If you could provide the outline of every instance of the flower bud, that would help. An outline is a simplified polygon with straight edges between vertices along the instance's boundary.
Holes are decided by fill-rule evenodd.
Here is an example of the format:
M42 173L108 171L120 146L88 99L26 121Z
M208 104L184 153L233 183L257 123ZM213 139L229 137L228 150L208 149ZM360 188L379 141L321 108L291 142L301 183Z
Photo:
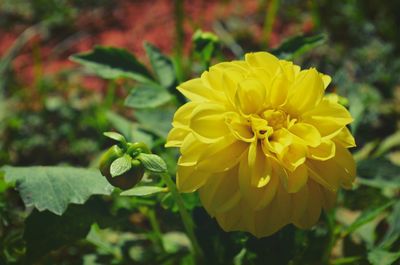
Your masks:
M124 150L118 146L114 145L105 152L100 159L100 163L99 168L103 176L105 176L108 182L112 185L119 188L124 190L129 189L136 185L142 178L144 174L144 168L142 164L139 160L135 159L131 159L131 165L130 169L120 175L116 176L112 176L110 171L112 163L117 159L125 155ZM134 151L139 151L135 156L139 154L140 150L138 148L130 150L134 155Z

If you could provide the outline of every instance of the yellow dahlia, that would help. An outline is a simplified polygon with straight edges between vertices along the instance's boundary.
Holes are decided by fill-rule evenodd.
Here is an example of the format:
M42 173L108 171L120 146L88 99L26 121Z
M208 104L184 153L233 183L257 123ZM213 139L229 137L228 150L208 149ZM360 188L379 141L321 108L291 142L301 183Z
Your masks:
M177 186L181 192L192 192L198 190L203 205L210 215L216 218L221 227L226 231L247 231L258 237L270 235L289 223L301 228L309 228L318 221L322 209L327 209L333 206L339 187L350 188L355 177L355 163L351 154L347 149L355 146L355 140L346 126L353 121L347 110L334 97L324 96L324 91L332 78L320 73L313 68L302 70L291 62L280 60L267 52L247 53L244 61L225 62L213 66L199 77L185 82L177 88L190 101L178 109L174 116L173 127L168 136L166 147L180 147L181 156L178 161Z

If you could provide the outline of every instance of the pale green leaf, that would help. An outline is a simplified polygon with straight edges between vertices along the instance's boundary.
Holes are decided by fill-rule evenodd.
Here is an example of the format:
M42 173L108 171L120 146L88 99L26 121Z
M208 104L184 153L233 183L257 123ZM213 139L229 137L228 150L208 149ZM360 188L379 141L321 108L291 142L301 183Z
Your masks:
M6 166L1 169L5 172L5 181L11 183L15 183L18 190L26 207L34 207L40 211L48 210L58 215L63 214L69 204L73 203L78 204L82 204L92 195L96 194L107 195L111 194L113 188L100 173L99 170L68 167L51 167L43 166L21 167L14 167Z
M124 136L116 132L104 132L103 135L109 138L119 142L124 143L126 142L126 140Z
M120 176L126 172L131 169L132 165L132 159L129 155L125 154L124 156L120 157L113 161L110 167L110 173L112 177Z
M154 173L163 173L167 172L167 168L166 164L162 158L154 154L150 154L142 153L136 158L141 161L146 170L147 170Z
M154 108L164 104L171 100L171 94L165 89L155 84L148 83L146 84L142 84L132 89L125 101L125 106L138 109L141 108Z
M141 186L139 187L135 187L131 189L124 191L119 195L124 196L145 196L152 195L158 193L167 191L165 187L151 186Z

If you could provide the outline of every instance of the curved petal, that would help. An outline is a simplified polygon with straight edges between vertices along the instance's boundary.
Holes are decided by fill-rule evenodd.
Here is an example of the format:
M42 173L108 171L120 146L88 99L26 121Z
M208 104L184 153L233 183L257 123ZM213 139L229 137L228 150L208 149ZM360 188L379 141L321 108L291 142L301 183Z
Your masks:
M304 164L299 166L292 172L288 171L287 174L288 176L286 189L288 193L295 193L297 192L306 185L308 178L308 173L307 166Z
M167 141L166 142L165 147L181 147L183 142L185 138L190 132L190 130L182 128L176 127L178 128L172 128L167 137Z
M223 100L223 96L222 92L217 91L213 90L203 82L201 78L196 78L185 82L179 85L177 88L185 97L192 101L196 102L215 101L219 101Z
M315 69L311 68L312 69L301 71L296 78L291 87L289 91L288 96L287 102L283 108L294 117L300 116L303 113L308 110L314 109L320 102L323 96L324 91L324 87L323 82L319 74Z
M188 167L180 166L178 165L177 173L176 178L177 187L180 192L193 192L195 191L204 185L210 176L210 174L208 173L197 170L195 170L195 167Z
M295 139L296 140L301 143L309 146L314 147L319 146L321 142L321 136L318 130L313 126L309 124L300 122L295 124L289 128L290 133L291 133L296 136Z
M343 106L328 99L323 99L319 105L315 108L307 112L302 115L302 121L310 124L314 126L318 129L322 136L327 137L333 137L338 133L348 124L353 121L353 120L349 112Z
M336 150L336 146L335 143L331 140L327 139L323 139L320 145L314 148L313 147L309 147L308 149L308 153L307 157L315 160L319 160L324 161L333 158L335 155Z
M246 115L255 114L264 108L266 93L266 89L262 83L255 79L246 79L238 84L238 88L236 92L235 99L235 105L239 107L239 111Z
M322 196L321 191L319 185L312 181L311 180L308 184L308 198L307 205L302 217L294 220L293 223L297 226L304 229L309 228L316 224L318 221L320 217L322 204Z
M333 139L333 140L341 145L345 148L351 148L356 146L355 140L351 133L347 127L344 127Z
M245 60L248 64L250 66L256 68L262 68L268 71L270 75L271 76L275 76L276 73L281 69L279 61L276 57L269 53L265 52L258 52L254 53L247 53L245 56Z

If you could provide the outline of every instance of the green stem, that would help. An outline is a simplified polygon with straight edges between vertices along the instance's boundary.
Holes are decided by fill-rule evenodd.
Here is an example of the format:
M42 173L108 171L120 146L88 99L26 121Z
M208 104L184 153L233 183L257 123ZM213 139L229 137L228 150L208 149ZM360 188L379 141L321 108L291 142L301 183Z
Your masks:
M272 31L273 31L273 27L278 9L279 8L280 0L270 0L268 6L268 10L267 10L264 22L263 32L264 42L265 47L268 48L270 44L270 40Z
M190 215L186 209L182 198L177 189L175 184L168 173L163 173L161 175L175 201L177 204L182 221L187 234L191 242L192 246L192 251L195 256L197 260L202 260L203 256L203 254L194 232L194 225L192 221L192 219Z
M157 243L162 251L165 252L165 251L162 239L162 235L161 230L159 224L157 220L155 211L152 209L148 208L146 214L150 222L150 224L155 235Z

